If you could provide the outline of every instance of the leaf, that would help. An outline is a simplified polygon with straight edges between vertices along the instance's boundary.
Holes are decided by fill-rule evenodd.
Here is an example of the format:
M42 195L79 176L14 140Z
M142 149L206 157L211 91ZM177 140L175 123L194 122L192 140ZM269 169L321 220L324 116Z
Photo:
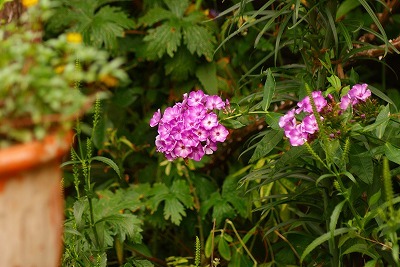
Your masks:
M132 262L133 266L138 267L154 267L154 264L148 260L144 259L134 259L136 258L129 260Z
M164 215L165 220L167 220L171 217L171 222L177 225L179 225L181 221L183 216L186 216L186 213L184 207L181 202L178 201L178 199L171 195L169 195L165 198Z
M379 189L379 191L374 194L370 197L368 199L368 204L370 207L377 203L378 201L381 197L381 189Z
M183 26L183 31L184 43L191 54L196 53L199 57L203 55L210 61L213 57L215 38L212 34L206 27L191 23L186 23L184 27Z
M220 238L218 244L218 252L220 253L221 257L228 261L231 259L231 251L229 246L227 242L224 238Z
M167 75L171 75L173 79L178 81L185 80L187 79L189 75L193 73L196 66L195 58L192 56L186 48L181 47L178 50L175 54L173 58L169 59L165 64L165 72Z
M330 232L329 232L320 236L310 243L306 248L302 254L300 259L301 263L307 255L311 252L317 247L323 243L329 240L332 236ZM341 228L334 230L333 236L337 236L355 230L355 228Z
M80 199L76 201L75 202L73 206L74 219L75 219L77 229L80 229L84 227L84 223L85 223L82 218L84 212L87 207L87 201L84 199Z
M274 94L275 92L276 85L274 77L270 68L267 71L267 77L266 81L264 85L263 95L262 104L261 104L264 111L266 111L268 110Z
M365 149L359 146L354 145L350 150L349 158L349 162L351 166L350 172L352 172L357 175L358 178L362 181L368 184L372 184L373 180L374 169L373 162L371 156L368 151L365 151Z
M400 148L397 147L388 142L386 142L384 146L384 150L386 155L389 160L398 164L400 164Z
M373 253L371 249L365 244L361 244L360 243L353 245L347 249L341 254L344 255L356 252L366 255L370 256L373 259L377 259L379 256Z
M90 161L96 160L104 163L111 167L117 174L119 177L120 179L121 177L121 175L119 167L118 167L114 161L108 158L101 156L95 156L91 158Z
M167 21L162 25L154 29L150 29L148 34L143 40L148 44L147 51L149 59L160 58L166 53L171 57L173 57L175 52L176 52L181 43L181 37L182 39L181 30L181 26L178 24L171 21Z
M202 84L206 92L211 95L215 95L218 94L218 89L217 87L218 83L216 71L216 64L213 62L205 64L199 66L196 70L196 75Z
M277 144L282 140L283 136L283 131L279 130L269 130L267 133L260 141L257 145L255 150L250 160L248 161L251 163L265 156L276 147Z
M105 47L109 49L113 50L117 48L117 38L124 36L125 29L129 29L134 27L133 20L129 19L125 13L121 11L118 7L105 6L100 8L98 12L94 14L89 24L83 23L77 26L80 32L82 32L85 42L92 44L98 47Z
M397 109L396 105L395 104L388 96L378 89L370 85L368 85L368 90L369 88L371 92L375 95L388 103L392 105Z
M281 130L283 129L279 127L279 120L282 115L282 114L274 112L268 112L265 116L266 123L273 129L276 130Z
M168 7L171 11L173 13L178 17L182 17L189 5L189 2L186 0L164 0L164 2Z
M151 26L156 23L164 20L169 19L173 17L173 13L167 10L157 6L148 11L144 16L139 19L139 24L143 24L145 26Z
M190 208L193 207L194 203L193 198L190 192L190 188L186 181L184 180L175 180L172 185L170 189L171 193L184 204L186 208Z
M336 15L336 20L337 20L349 13L349 12L355 8L360 5L360 3L359 1L351 0L346 0L340 4L337 10Z
M330 222L329 227L331 235L331 238L333 238L335 229L336 227L337 222L343 207L346 202L346 200L344 200L337 205L336 205L332 213L330 218Z

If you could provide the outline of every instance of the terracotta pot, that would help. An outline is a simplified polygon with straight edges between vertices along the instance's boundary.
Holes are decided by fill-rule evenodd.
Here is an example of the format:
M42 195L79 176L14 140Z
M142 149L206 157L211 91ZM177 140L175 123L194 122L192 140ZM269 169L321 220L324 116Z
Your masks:
M70 148L72 133L47 136L43 141L37 141L26 144L22 144L0 150L0 266L15 267L19 266L28 267L52 267L59 266L62 250L62 235L64 215L64 205L61 181L61 174L60 164L61 158Z

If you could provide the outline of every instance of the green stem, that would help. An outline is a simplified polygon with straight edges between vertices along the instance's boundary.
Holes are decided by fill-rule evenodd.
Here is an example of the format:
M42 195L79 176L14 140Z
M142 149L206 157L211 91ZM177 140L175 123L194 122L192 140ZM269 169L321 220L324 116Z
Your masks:
M200 9L201 8L202 0L196 0L195 7L195 9L196 11Z
M328 240L330 254L332 255L331 263L332 267L337 267L339 266L338 253L335 241L335 237L333 236ZM328 209L328 203L329 201L327 193L325 189L323 189L323 193L324 209L326 212ZM330 223L330 219L327 215L326 218L326 222L327 232L331 231L330 230L329 227Z
M354 207L352 202L350 200L347 190L344 185L341 179L340 175L337 175L337 180L339 184L341 189L344 193L345 199L346 201L349 205L350 210L352 213L355 219L357 224L360 229L363 229L362 223L361 223L359 214L357 212Z
M254 264L252 265L255 267L257 266L257 262L245 244L238 233L233 223L228 219L227 218L226 223L227 223L231 226L242 247L243 247L248 254L248 255L252 260Z

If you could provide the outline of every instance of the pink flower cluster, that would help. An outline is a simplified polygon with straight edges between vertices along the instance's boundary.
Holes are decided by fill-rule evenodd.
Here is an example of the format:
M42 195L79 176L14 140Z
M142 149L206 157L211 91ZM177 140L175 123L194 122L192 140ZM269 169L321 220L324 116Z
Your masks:
M346 110L350 104L353 106L357 104L361 101L361 102L365 102L371 95L371 90L367 89L368 85L366 84L357 84L352 87L352 88L346 95L341 98L340 108L343 110Z
M284 131L292 146L301 146L314 134L319 130L317 122L312 110L312 106L308 95L304 99L297 103L297 107L289 111L279 119L279 125ZM367 89L368 85L366 84L355 84L347 94L342 97L339 105L342 112L348 108L350 104L353 106L361 102L365 102L371 95L371 91ZM311 93L318 113L320 113L327 105L327 101L323 96L321 91L315 91ZM305 113L305 116L301 122L297 122L296 115L301 113ZM328 95L329 99L333 99L332 95ZM321 121L325 119L321 116ZM330 110L325 109L325 112Z
M226 104L218 95L206 95L202 90L197 91L193 91L188 95L184 93L182 102L177 103L172 107L167 107L163 115L159 109L150 120L150 126L154 127L158 125L158 134L155 142L158 152L162 152L168 160L173 160L180 157L192 159L199 162L205 154L212 154L217 148L217 142L224 142L229 133L227 129L219 123L217 115L212 111L224 109Z
M289 140L292 146L300 146L304 144L308 139L310 135L314 134L318 129L318 125L315 117L313 113L311 104L309 96L306 96L304 99L297 103L298 108L290 110L287 114L280 118L279 122L279 126L284 129L285 135ZM318 112L319 112L327 105L327 101L322 95L322 91L313 91L312 94L313 99ZM301 123L298 123L295 116L297 114L301 114L299 113L303 112L307 115L303 119Z

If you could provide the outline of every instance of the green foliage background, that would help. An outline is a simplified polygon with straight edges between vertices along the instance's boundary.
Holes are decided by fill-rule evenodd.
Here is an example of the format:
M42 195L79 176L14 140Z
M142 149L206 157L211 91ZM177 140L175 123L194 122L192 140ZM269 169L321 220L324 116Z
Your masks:
M115 56L124 57L131 82L127 84L115 84L110 76L110 98L98 102L92 114L83 119L77 126L78 138L69 161L63 164L65 173L66 215L63 266L198 266L198 255L203 266L398 266L400 213L399 208L399 177L400 171L399 118L392 116L400 105L398 51L399 45L392 41L400 36L398 4L388 13L392 1L345 0L299 1L267 1L233 0L229 1L149 0L126 1L110 0L65 1L56 0L57 5L53 18L46 25L46 35L52 36L67 32L81 32L85 43L108 50ZM154 111L181 100L182 94L198 88L231 100L233 113L222 118L224 124L233 129L226 143L213 155L199 162L167 161L155 151L154 140L156 132L147 125ZM312 143L310 147L289 147L278 124L279 117L307 94L305 83L315 90L338 92L358 82L367 82L383 108L377 111L375 123L350 132L348 139ZM195 247L196 236L201 248Z

